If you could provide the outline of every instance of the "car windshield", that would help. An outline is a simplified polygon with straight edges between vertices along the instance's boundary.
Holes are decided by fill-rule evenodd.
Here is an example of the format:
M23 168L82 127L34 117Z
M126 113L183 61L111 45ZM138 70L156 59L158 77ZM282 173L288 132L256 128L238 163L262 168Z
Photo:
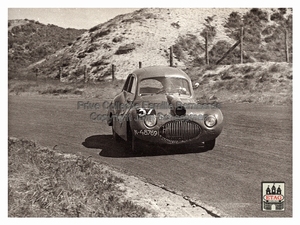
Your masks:
M154 78L147 78L142 80L139 85L139 94L140 96L144 95L165 94L173 94L186 95L190 96L191 95L189 86L189 82L185 79L184 78L172 77L156 77Z

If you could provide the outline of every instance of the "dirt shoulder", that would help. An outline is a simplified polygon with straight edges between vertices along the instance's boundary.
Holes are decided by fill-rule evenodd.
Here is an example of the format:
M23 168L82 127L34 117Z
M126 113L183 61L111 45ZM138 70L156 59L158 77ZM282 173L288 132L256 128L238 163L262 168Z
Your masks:
M218 215L213 213L194 202L193 202L186 196L182 196L170 190L164 189L164 187L160 187L143 181L137 177L131 176L112 170L111 169L112 174L123 179L124 183L119 184L120 188L125 191L124 197L129 200L150 210L152 213L147 216L152 217L185 217L202 218L219 217Z
M8 217L111 217L199 217L197 218L217 216L210 213L195 203L191 203L189 199L173 192L143 181L136 177L127 175L117 171L110 167L97 162L90 158L81 157L74 154L67 154L54 150L40 146L34 142L23 139L19 139L10 137L8 141L8 157L9 161L8 170L9 171L8 178L9 194L8 199Z

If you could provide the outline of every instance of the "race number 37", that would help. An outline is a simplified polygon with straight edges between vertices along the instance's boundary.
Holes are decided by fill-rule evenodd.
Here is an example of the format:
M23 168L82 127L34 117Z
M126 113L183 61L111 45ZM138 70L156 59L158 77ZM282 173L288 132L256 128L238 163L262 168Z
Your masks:
M143 117L147 115L155 115L155 109L149 108L151 109L139 108L137 109L137 113L139 117Z

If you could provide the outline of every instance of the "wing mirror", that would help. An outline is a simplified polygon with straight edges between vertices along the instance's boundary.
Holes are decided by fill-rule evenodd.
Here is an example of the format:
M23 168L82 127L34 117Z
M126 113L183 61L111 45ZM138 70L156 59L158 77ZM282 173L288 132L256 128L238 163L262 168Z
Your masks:
M194 82L193 89L197 89L200 85L199 82L196 82L195 84Z
M133 101L134 97L135 96L131 93L126 91L122 92L124 93L124 99L129 103Z
M132 102L131 96L128 96L126 99L126 101L129 102L127 103Z

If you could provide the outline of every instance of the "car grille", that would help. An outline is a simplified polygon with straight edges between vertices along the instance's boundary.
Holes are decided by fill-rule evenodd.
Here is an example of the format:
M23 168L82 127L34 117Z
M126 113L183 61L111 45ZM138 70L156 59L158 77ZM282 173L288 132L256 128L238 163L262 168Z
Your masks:
M159 130L161 136L169 140L173 141L177 140L178 141L183 141L190 140L197 137L201 132L201 126L196 123L192 121L188 120L176 120L165 123Z

